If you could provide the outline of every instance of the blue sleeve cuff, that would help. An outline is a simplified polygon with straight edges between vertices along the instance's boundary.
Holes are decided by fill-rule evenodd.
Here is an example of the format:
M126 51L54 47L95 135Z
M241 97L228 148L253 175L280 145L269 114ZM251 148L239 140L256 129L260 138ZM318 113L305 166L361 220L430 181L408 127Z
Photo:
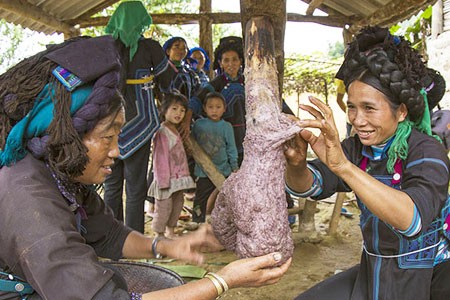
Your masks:
M323 190L323 179L321 173L311 165L307 163L307 168L312 172L313 178L313 183L309 190L306 191L301 193L297 192L293 190L287 185L285 185L285 188L288 193L296 197L304 198L317 196L321 194Z
M412 221L410 225L407 230L401 231L403 230L399 230L397 231L405 236L410 237L414 236L419 233L422 228L422 224L420 215L416 206L415 204L414 207L414 212Z

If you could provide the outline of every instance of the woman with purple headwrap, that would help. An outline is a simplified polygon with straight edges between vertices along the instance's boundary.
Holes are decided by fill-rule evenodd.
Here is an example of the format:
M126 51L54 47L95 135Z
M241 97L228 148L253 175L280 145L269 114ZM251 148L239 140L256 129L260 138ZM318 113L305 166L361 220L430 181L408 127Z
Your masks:
M93 187L104 182L119 154L118 138L125 121L124 100L118 90L121 65L116 42L112 37L106 36L98 38L79 38L51 47L46 51L24 60L0 76L0 229L0 299L214 299L229 288L264 285L276 282L287 270L289 262L280 267L273 267L281 258L279 252L252 259L233 262L216 273L208 273L204 279L168 289L139 293L129 290L120 272L99 261L99 257L116 260L122 258L154 258L164 255L199 264L205 259L198 249L219 249L220 245L208 225L191 234L173 240L149 238L114 219L112 212Z

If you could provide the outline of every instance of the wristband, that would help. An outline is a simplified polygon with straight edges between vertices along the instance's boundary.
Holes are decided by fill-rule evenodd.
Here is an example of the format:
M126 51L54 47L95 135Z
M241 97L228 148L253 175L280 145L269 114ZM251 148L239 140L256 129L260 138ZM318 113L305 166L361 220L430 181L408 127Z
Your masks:
M157 245L160 240L164 239L164 237L157 236L159 237L154 238L152 242L152 250L153 256L157 259L162 259L163 257L164 256L160 253L156 251L156 250Z

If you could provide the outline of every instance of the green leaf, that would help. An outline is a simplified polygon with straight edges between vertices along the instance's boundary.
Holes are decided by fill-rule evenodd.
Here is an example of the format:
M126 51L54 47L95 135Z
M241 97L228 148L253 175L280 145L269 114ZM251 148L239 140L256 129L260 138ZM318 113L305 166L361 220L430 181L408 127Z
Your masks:
M200 267L191 265L160 265L167 269L171 270L178 274L182 277L200 279L204 277L207 272L206 270Z

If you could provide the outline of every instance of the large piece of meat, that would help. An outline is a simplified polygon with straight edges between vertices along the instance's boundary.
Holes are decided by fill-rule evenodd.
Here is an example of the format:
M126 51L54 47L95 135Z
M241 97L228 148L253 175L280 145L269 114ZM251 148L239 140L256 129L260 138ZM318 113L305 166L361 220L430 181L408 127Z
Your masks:
M284 173L285 169L285 160L283 152L283 143L302 129L281 113L276 65L272 49L264 36L268 32L259 33L254 21L250 23L246 33L250 32L246 39L246 54L246 123L247 129L244 141L244 160L238 172L234 173L225 181L216 201L211 220L214 231L220 242L229 250L233 251L240 257L254 257L277 251L281 252L283 256L283 262L292 256L294 246L288 221L287 203L285 193Z

